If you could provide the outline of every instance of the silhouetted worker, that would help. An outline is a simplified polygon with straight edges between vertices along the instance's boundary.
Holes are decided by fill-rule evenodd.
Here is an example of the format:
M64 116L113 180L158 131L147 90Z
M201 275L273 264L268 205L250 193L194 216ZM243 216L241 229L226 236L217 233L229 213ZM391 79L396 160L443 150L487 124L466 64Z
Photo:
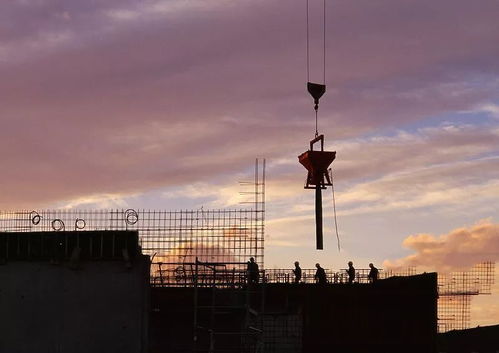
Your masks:
M293 271L295 277L294 282L296 284L300 282L302 275L302 271L299 265L299 262L297 261L293 264L295 265L295 269Z
M249 262L248 260L247 265L247 267L248 283L252 284L254 283L258 283L259 281L259 269L258 265L253 257L251 257Z
M354 282L355 276L355 268L353 266L353 262L351 261L347 263L349 267L346 271L348 274L348 283L351 284Z
M318 284L326 284L327 282L326 274L324 269L321 267L319 263L316 263L316 267L317 269L316 273L314 277L315 279Z
M370 271L368 275L368 281L371 283L377 282L379 274L379 270L375 267L374 267L373 263L369 263Z

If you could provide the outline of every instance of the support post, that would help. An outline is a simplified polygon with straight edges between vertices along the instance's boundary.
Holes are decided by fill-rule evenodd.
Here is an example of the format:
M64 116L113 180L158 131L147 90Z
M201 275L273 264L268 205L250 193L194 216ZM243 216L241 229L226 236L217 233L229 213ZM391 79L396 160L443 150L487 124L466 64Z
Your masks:
M198 307L198 257L196 257L195 260L195 264L194 285L194 313L193 334L193 351L197 351L197 329L198 325L197 321L198 319L197 315Z

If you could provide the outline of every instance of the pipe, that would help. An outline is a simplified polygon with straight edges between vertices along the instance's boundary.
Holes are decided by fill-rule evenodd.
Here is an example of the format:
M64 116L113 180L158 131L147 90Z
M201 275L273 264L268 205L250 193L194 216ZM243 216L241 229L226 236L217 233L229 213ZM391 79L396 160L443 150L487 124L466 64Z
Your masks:
M316 224L316 249L318 250L322 250L323 248L323 233L322 210L322 193L321 184L322 183L318 182L315 189L316 190L315 195L315 202Z

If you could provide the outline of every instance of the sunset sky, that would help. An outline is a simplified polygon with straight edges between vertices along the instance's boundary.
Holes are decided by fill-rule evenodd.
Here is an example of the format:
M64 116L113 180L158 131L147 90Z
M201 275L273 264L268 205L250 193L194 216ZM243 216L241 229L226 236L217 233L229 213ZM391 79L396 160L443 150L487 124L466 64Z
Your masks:
M302 189L306 174L296 157L307 149L315 131L312 102L306 91L306 34L305 0L116 0L98 1L20 0L0 3L0 149L3 161L0 176L0 209L89 208L208 209L241 207L238 181L251 179L255 157L267 158L266 267L290 267L296 259L308 268L319 262L327 268L342 268L349 259L362 269L371 261L381 267L414 265L423 270L449 271L468 268L478 261L499 260L499 1L495 0L466 1L462 0L387 0L327 1L326 70L327 91L319 108L319 132L325 135L327 149L338 151L333 168L342 251L338 253L334 231L331 189L324 191L325 251L315 251L313 191ZM475 324L499 323L499 279L496 275L495 295L474 299L472 316ZM311 0L311 80L321 79L320 0Z

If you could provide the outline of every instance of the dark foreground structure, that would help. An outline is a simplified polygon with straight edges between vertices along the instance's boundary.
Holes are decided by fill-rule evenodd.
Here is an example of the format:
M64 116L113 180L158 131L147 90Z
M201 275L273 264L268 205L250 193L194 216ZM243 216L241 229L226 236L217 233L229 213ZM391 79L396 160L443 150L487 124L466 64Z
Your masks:
M439 334L438 341L438 351L448 353L495 353L499 351L499 325L494 325L492 326L478 327L470 329L460 330L454 330L444 333Z
M0 353L115 353L147 353L148 316L149 312L149 257L141 254L137 241L137 232L56 232L0 233L0 321Z
M393 277L374 284L331 284L320 286L313 284L264 284L238 289L194 288L154 288L152 292L152 304L150 341L151 352L224 352L361 352L365 353L382 352L409 352L420 353L436 351L437 326L437 274L425 274L408 277ZM259 319L264 325L258 326Z
M142 255L136 231L0 232L0 353L91 353L228 352L236 353L265 352L332 352L369 353L412 352L417 353L436 352L437 328L437 275L433 274L386 278L373 284L361 283L348 284L341 282L321 285L309 283L271 283L273 278L261 270L260 283L247 285L244 271L236 267L197 261L169 270L163 262L151 277L149 256Z

